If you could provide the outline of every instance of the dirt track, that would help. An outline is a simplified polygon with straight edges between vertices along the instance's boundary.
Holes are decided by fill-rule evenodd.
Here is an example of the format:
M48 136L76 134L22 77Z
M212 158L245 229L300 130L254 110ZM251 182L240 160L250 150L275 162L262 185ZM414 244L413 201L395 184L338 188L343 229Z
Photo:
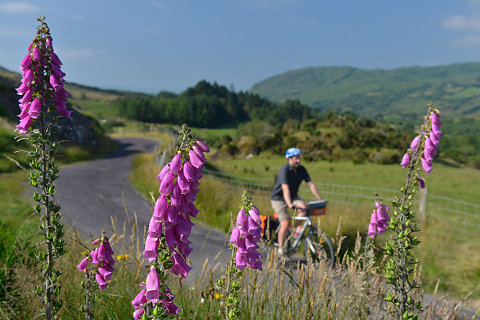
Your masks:
M129 178L132 168L132 160L140 152L152 152L156 144L153 140L134 138L122 138L116 140L119 144L119 150L114 154L106 158L66 167L61 169L59 178L56 182L56 198L61 204L64 223L72 227L80 234L88 239L98 237L102 230L106 230L107 236L111 233L110 229L112 216L122 225L126 218L124 206L124 199L131 217L134 211L138 217L138 223L141 229L147 225L152 215L152 206L129 184ZM224 247L225 235L196 224L192 229L192 233L189 238L193 251L190 257L191 265L196 272L200 272L206 257L211 261ZM220 262L228 259L228 251L220 256ZM201 249L208 234L208 239L202 251Z

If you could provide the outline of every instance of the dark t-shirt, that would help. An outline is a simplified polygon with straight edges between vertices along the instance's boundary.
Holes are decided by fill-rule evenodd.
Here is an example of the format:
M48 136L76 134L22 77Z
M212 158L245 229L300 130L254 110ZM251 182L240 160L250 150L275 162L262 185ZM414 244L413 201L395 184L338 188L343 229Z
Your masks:
M276 178L274 187L271 194L271 200L280 200L285 201L284 199L281 184L288 184L290 192L292 201L297 196L299 187L303 180L308 183L311 179L306 169L301 165L295 170L287 163L286 165L282 166L277 177Z

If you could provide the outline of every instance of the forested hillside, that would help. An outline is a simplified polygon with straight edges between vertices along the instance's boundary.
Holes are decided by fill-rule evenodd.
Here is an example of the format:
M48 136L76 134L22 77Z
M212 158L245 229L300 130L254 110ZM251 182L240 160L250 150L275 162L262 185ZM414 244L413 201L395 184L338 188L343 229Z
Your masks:
M119 99L115 104L121 115L129 119L151 122L176 124L181 123L188 123L193 126L212 127L234 122L241 122L256 119L261 119L272 124L282 123L290 119L301 121L308 119L315 113L311 108L296 101L286 101L282 103L274 103L262 98L258 95L240 91L236 93L217 83L211 84L203 80L178 95L170 92L161 92L154 97L132 98Z
M402 121L406 118L413 119L420 117L424 114L425 107L430 101L444 110L444 118L480 118L480 63L463 63L442 66L428 67L412 67L389 70L367 70L348 67L313 67L290 71L267 79L254 85L250 91L270 100L279 102L289 99L297 99L303 103L319 110L352 110L357 114L377 119L381 118L389 120Z

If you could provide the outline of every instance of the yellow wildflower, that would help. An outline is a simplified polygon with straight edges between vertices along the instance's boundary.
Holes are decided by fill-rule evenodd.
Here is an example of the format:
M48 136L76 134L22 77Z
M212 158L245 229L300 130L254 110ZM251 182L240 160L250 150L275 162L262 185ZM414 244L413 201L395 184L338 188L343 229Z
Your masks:
M125 260L130 257L129 256L128 254L120 254L122 255L118 255L117 258L118 261Z

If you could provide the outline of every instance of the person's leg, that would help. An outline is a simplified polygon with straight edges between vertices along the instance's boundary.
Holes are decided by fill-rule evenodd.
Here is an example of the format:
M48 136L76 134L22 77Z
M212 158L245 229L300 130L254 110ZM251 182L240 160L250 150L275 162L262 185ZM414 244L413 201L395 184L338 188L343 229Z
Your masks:
M290 218L288 212L288 207L284 201L272 200L271 203L272 207L274 211L278 216L278 218L280 222L280 228L278 234L278 240L277 238L279 249L283 249L283 247L285 240L286 234L290 224Z

